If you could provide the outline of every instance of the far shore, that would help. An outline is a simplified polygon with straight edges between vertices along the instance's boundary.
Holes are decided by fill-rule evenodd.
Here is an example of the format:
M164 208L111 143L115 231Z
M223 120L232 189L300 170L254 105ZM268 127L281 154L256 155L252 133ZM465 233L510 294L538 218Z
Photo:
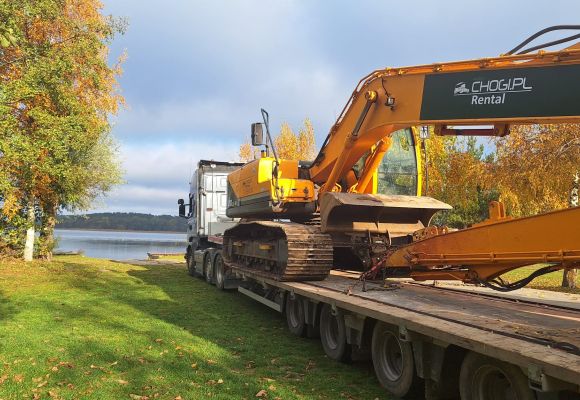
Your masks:
M174 231L152 230L143 230L121 229L109 229L87 228L63 228L56 225L55 230L68 230L91 231L114 232L126 232L149 233L157 233L178 234L186 234L186 231Z

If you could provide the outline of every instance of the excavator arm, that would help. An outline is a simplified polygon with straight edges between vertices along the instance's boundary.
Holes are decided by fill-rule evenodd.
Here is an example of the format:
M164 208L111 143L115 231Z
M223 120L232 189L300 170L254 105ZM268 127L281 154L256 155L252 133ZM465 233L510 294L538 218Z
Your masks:
M557 52L542 52L410 67L384 69L373 72L360 81L333 127L310 169L310 176L313 182L321 186L320 193L337 190L336 185L362 156L379 141L390 136L395 131L413 126L434 125L438 134L469 134L501 136L508 133L510 124L580 122L580 48L571 47ZM474 127L493 126L467 131L452 127L470 125Z
M451 279L481 283L499 290L512 290L523 286L537 275L580 264L580 209L563 210L522 219L507 218L502 203L492 203L490 211L490 219L474 227L454 232L428 225L434 213L449 207L438 201L424 197L386 196L366 194L365 189L369 178L377 169L375 153L386 153L393 132L414 126L433 125L438 135L478 135L501 136L508 134L511 124L570 123L580 122L580 48L574 46L563 50L402 68L390 68L374 72L361 80L329 134L310 170L311 181L320 186L318 194L323 232L365 231L374 233L387 232L390 237L412 237L406 245L391 240L392 248L376 260L366 276L371 276L382 268L392 271L404 269L416 280ZM510 269L547 262L542 270L515 284L507 284L499 277ZM358 160L373 147L374 150L356 184L345 190L339 183Z

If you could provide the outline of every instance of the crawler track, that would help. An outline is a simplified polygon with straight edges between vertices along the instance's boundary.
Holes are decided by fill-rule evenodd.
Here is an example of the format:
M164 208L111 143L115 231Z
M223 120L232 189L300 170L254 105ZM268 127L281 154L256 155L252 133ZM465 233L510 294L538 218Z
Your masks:
M250 271L263 277L279 281L310 281L323 280L328 276L333 264L333 250L331 237L320 232L319 227L290 222L258 221L256 222L243 222L225 232L224 237L224 258L226 265L244 271Z

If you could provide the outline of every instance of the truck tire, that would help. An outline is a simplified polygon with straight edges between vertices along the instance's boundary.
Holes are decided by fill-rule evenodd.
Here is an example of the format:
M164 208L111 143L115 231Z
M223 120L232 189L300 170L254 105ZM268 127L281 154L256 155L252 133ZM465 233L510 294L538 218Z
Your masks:
M347 344L346 339L346 330L343 313L337 309L333 316L332 307L328 304L324 304L321 311L320 318L320 339L326 355L332 359L339 361L350 361L350 345Z
M411 343L400 340L397 328L379 321L374 327L372 339L372 359L376 375L382 386L389 392L397 397L401 397L409 395L419 395L424 388L424 383L416 374Z
M212 259L211 255L209 252L205 254L204 261L204 266L203 271L205 279L207 283L212 284L213 282L213 276Z
M224 265L222 257L219 252L215 255L213 265L213 270L215 278L215 284L218 289L223 290L225 289L225 276Z
M194 256L190 249L188 249L186 257L186 262L188 273L191 277L196 275L195 265L195 261Z
M461 366L459 382L460 394L462 400L486 400L490 399L497 400L535 400L536 396L533 390L529 388L528 379L524 374L519 367L508 363L473 352L469 352L465 358Z
M286 296L285 307L285 311L288 328L291 333L297 336L303 337L306 332L306 326L304 314L304 307L302 299L298 296L289 294Z

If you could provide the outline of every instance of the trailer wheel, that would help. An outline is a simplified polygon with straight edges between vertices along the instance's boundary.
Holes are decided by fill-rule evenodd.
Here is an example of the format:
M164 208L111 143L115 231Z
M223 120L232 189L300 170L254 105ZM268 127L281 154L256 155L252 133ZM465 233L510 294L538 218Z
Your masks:
M420 379L416 374L411 343L401 341L398 335L397 329L382 322L377 322L374 329L372 339L372 359L376 375L381 385L391 393L397 397L402 397L412 393L417 395L424 387Z
M195 266L195 261L194 256L190 249L188 249L186 257L186 262L188 273L191 277L196 275Z
M302 299L298 296L287 295L285 305L285 311L288 328L291 333L297 336L304 336L306 326L304 314L304 308Z
M524 374L517 366L479 354L471 351L465 358L461 367L459 383L461 399L466 400L536 400L535 392L529 388L527 377Z
M203 271L205 279L207 283L212 284L213 282L213 273L211 255L207 252L204 258L204 266Z
M225 274L223 260L221 254L217 253L214 259L213 268L213 269L215 277L215 281L216 287L220 289L220 290L224 290L225 286Z
M321 311L320 318L320 336L322 345L327 356L338 361L348 361L350 358L350 345L347 344L346 339L346 331L343 313L337 309L333 316L332 307L328 304L324 304Z

